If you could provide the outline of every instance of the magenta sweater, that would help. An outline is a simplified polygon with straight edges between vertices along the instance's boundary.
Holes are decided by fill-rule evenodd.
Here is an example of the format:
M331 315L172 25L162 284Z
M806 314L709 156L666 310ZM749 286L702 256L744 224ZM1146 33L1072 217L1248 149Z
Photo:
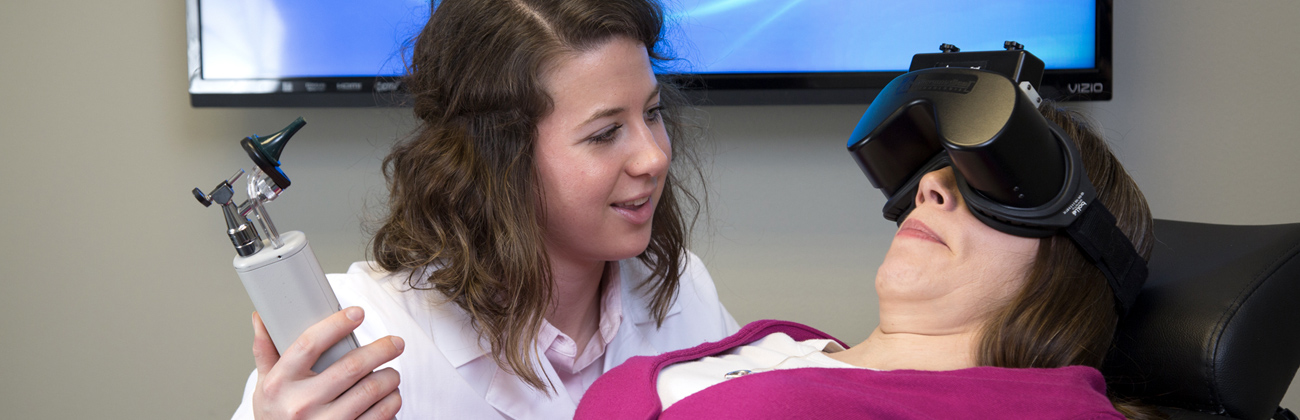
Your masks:
M762 372L731 379L687 397L663 412L656 389L657 375L662 368L674 363L694 360L753 342L772 333L784 332L796 340L834 338L810 327L792 322L766 320L752 323L723 340L652 357L635 357L601 376L586 393L578 408L575 419L818 419L926 419L971 418L1078 419L1123 419L1106 397L1103 377L1094 368L1078 366L1050 369L1017 369L980 367L949 371L877 371L862 369L803 368Z

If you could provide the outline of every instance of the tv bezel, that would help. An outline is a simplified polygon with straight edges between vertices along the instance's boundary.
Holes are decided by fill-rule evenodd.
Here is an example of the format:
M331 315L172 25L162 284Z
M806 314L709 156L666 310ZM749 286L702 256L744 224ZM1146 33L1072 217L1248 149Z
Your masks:
M198 0L187 0L188 59L191 106L196 107L383 107L404 106L409 102L400 86L400 77L381 76L359 77L329 77L215 81L201 79L202 48ZM803 72L781 73L727 73L670 75L698 105L792 105L815 104L868 104L889 81L904 72ZM1044 97L1060 101L1095 101L1112 99L1112 62L1113 0L1096 0L1095 64L1091 69L1049 69L1045 71L1040 89ZM284 92L280 87L287 83L294 87L293 92ZM316 91L308 91L306 87L309 82Z

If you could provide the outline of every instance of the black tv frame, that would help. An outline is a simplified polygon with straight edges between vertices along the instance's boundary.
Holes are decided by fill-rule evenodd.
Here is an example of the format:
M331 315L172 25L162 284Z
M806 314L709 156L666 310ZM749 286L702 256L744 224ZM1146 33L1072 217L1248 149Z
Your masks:
M201 78L201 43L199 27L198 0L187 0L187 24L189 41L190 95L192 107L383 107L406 106L409 102L398 77L334 77L278 79L262 81L275 86L267 91L251 92L212 92L211 82ZM688 95L699 105L792 105L815 104L868 104L889 81L904 72L758 73L691 74L670 76L686 89ZM1040 91L1044 97L1061 101L1095 101L1112 99L1112 60L1113 0L1096 0L1096 62L1092 69L1050 69L1045 71ZM207 86L195 94L196 83ZM1027 45L1026 50L1033 52L1033 45Z

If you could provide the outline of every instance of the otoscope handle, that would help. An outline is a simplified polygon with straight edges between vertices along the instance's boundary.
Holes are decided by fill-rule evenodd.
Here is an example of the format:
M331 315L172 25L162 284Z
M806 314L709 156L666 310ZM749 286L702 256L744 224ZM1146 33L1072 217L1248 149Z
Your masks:
M236 270L277 349L282 354L308 328L341 309L337 299L303 233L298 231L289 231L280 236L284 244L281 248L265 247L260 251L247 257L236 257L233 262ZM349 351L358 347L355 335L349 335L324 352L311 369L318 374Z

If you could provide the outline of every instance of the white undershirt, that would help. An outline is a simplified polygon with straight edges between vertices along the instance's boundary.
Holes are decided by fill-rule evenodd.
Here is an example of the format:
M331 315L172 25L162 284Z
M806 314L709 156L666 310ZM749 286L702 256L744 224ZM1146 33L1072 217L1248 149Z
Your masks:
M657 391L664 409L696 392L725 381L729 372L734 375L753 374L774 370L812 367L835 368L861 368L831 358L824 354L845 350L842 346L830 339L816 339L797 342L785 333L774 333L745 346L739 346L721 354L692 361L673 364L662 369L657 380Z

